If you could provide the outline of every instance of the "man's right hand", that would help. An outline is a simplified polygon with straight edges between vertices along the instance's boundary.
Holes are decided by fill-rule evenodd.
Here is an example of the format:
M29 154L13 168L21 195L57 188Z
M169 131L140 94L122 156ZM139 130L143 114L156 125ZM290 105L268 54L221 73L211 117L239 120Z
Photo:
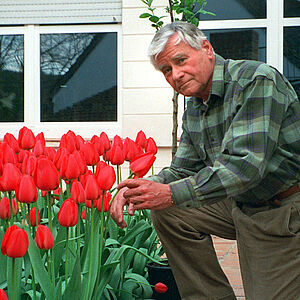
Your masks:
M111 205L110 212L110 214L115 223L121 228L127 227L127 225L124 219L124 215L123 212L125 205L128 205L128 201L124 198L123 193L129 188L125 187L121 189L120 189L113 201ZM133 204L129 204L128 209L128 213L131 215L135 214L134 213Z

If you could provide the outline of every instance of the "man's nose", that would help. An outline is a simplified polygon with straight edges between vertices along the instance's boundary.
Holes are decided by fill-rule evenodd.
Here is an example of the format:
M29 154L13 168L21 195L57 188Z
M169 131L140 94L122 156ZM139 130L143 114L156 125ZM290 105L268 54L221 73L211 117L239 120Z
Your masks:
M173 80L177 80L183 77L184 73L181 69L182 68L174 67L173 66L172 73Z

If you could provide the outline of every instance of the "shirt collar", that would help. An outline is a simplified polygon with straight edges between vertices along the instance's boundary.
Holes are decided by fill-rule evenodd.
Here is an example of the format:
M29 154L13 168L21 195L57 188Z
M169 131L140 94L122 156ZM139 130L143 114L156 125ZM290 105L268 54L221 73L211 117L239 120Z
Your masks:
M225 65L225 60L220 55L216 54L216 60L214 68L213 75L212 83L209 97L207 101L206 100L207 104L209 104L211 96L211 95L215 95L219 97L223 97L224 93L224 75L225 69L224 71ZM201 98L193 97L192 98L195 106L204 105L203 101Z

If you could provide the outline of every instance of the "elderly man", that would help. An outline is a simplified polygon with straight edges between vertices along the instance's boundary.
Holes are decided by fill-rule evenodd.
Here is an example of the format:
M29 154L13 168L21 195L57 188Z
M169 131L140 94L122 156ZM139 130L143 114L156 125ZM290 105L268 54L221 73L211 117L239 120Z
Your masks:
M200 30L193 25L182 22L176 22L167 25L157 32L150 45L149 54L153 65L163 73L169 84L181 94L191 97L183 117L183 130L178 150L170 166L162 170L158 175L145 179L124 180L118 187L120 191L112 204L111 215L120 228L126 226L123 217L123 207L128 204L131 213L139 209L151 209L153 223L166 252L183 300L216 299L235 299L234 293L218 262L212 243L211 235L237 240L242 275L246 298L252 300L300 299L300 189L298 183L300 179L300 105L295 92L286 78L273 68L261 62L242 60L226 60L215 54L211 45Z

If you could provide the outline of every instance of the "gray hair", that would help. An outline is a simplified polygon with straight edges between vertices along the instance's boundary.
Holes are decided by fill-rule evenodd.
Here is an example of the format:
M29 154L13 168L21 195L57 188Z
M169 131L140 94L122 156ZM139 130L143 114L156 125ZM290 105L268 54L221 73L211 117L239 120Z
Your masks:
M152 40L148 49L148 55L153 66L157 69L156 59L159 54L163 52L170 38L176 33L178 37L175 43L175 45L183 41L189 45L193 48L198 50L202 48L202 43L206 38L202 31L192 24L181 21L177 21L168 24L164 26L157 32Z

